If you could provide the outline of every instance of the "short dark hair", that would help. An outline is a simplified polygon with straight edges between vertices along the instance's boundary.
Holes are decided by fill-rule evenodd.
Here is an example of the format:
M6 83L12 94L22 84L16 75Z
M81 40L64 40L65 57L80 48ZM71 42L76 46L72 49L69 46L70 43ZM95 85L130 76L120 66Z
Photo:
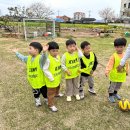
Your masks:
M49 46L48 50L57 49L59 49L59 47L58 43L57 43L53 41L48 43Z
M35 48L36 50L37 48L40 54L43 48L42 45L38 42L31 42L29 46L31 46Z
M87 46L91 44L90 43L86 41L83 41L80 46L82 50L83 49Z
M123 42L126 44L127 44L127 40L124 38L122 38Z
M70 39L66 41L66 46L68 46L74 44L76 45L76 42L72 39Z
M126 46L126 39L124 38L118 38L114 40L114 44L115 48L117 46Z

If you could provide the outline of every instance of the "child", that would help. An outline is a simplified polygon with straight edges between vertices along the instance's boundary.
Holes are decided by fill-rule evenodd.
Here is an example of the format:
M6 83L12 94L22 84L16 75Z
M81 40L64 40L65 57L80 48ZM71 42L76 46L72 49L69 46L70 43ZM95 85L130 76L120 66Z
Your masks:
M60 85L61 77L61 65L60 58L58 54L59 49L59 45L55 42L49 42L48 45L49 45L48 52L49 50L49 55L44 66L43 65L43 70L46 77L45 76L45 80L47 88L48 104L48 105L52 112L56 112L58 110L55 105L54 102L54 100L55 96L59 94Z
M89 42L85 41L81 43L81 48L84 54L84 55L80 60L81 66L80 73L81 71L80 84L79 91L81 100L82 99L84 98L84 94L83 87L87 80L88 80L88 83L89 87L88 91L93 94L97 94L96 93L94 90L94 81L92 76L94 71L95 71L98 63L97 60L96 56L91 50L91 46Z
M45 54L42 54L42 57L40 54L43 48L44 50L43 49L44 53L46 51L48 47L46 46L42 47L42 45L40 43L36 42L32 42L31 44L30 42L29 49L29 56L25 56L19 53L17 49L12 50L15 52L17 57L21 60L27 64L27 78L29 82L33 89L33 92L35 100L36 106L41 106L40 95L41 94L42 94L45 100L46 103L47 101L47 90L44 79L44 75L42 70L44 62L45 62L46 56Z
M126 66L122 68L121 72L119 72L118 73L117 68L120 63L121 59L124 55L124 53L123 52L126 45L126 43L123 38L117 38L119 39L115 39L114 44L115 49L116 51L110 58L106 68L105 74L108 78L109 75L110 85L108 90L109 94L109 98L108 98L110 102L114 103L115 102L115 98L119 100L122 98L117 94L122 84L122 83L126 81L126 73L128 73L128 64L124 65Z
M77 51L76 42L74 40L70 39L71 40L67 40L66 43L67 53L66 51L62 57L62 68L65 72L66 85L66 89L67 101L71 101L71 96L75 95L77 100L80 100L79 91L79 75L78 71L80 67L80 63L79 58L81 58L83 55L81 51L78 49Z

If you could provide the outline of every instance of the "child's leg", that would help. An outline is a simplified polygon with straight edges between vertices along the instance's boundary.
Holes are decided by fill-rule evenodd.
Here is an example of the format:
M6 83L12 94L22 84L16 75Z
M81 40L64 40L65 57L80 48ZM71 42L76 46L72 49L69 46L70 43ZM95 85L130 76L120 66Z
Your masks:
M48 102L48 106L50 107L54 106L54 99L56 92L56 88L47 88L47 92Z
M73 90L75 97L76 95L76 99L79 100L80 100L79 91L79 77L75 77L77 78L73 78L72 82L73 80L73 84L74 90L73 88L74 92Z
M56 94L55 97L62 97L63 95L64 94L60 93L60 85L59 85L56 90Z
M96 93L94 90L94 81L92 76L89 76L88 79L88 83L89 87L88 91L93 94L97 94Z
M46 86L42 86L44 87L40 88L40 91L45 99L47 99L47 87Z
M73 84L72 79L66 79L66 95L68 96L72 96L73 94Z
M48 103L49 108L54 112L56 112L58 110L55 106L54 104L54 100L56 93L56 88L47 88L47 91Z
M110 102L114 103L115 101L114 96L113 98L114 92L114 91L116 84L115 82L110 82L110 85L108 89L109 97Z
M66 79L66 91L67 101L71 101L71 97L73 94L73 84L72 79Z
M33 92L35 99L36 106L41 106L41 105L40 96L39 98L40 94L40 89L33 89Z
M108 89L109 96L112 96L114 93L115 88L116 84L116 82L110 82L110 85Z
M87 81L87 77L83 76L82 77L81 75L80 80L79 93L79 94L82 100L84 97L84 88L83 90L85 82Z
M122 82L117 82L114 90L114 97L118 99L119 100L121 100L121 97L117 94L119 90L122 85Z

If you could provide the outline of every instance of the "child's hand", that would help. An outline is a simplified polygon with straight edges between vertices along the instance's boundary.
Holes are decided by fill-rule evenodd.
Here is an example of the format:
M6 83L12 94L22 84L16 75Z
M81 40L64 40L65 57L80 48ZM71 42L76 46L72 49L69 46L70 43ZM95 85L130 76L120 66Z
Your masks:
M120 65L117 67L117 71L120 72L121 72L122 68L124 67Z
M128 76L128 72L126 72L126 76Z
M43 45L43 53L44 53L48 50L49 46L50 45Z
M108 73L105 73L105 76L108 77Z
M79 50L78 46L76 46L75 51L78 51Z
M15 53L18 52L18 48L15 48L11 50Z
M66 70L67 75L70 76L71 76L71 72L68 70Z

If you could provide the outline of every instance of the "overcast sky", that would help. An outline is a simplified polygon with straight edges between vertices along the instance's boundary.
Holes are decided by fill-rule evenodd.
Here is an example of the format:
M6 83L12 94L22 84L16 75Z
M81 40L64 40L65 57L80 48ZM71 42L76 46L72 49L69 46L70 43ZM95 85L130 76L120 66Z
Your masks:
M109 7L113 8L115 12L116 15L119 15L121 3L121 0L0 0L0 6L1 14L7 14L8 12L7 8L12 6L13 7L18 5L27 7L28 6L32 3L37 2L43 2L48 6L54 11L55 15L58 15L58 11L60 16L61 15L66 15L70 17L73 17L73 13L77 11L81 11L86 13L86 17L88 17L88 13L90 9L91 13L91 17L94 17L98 19L101 19L98 14L98 11L104 8Z

